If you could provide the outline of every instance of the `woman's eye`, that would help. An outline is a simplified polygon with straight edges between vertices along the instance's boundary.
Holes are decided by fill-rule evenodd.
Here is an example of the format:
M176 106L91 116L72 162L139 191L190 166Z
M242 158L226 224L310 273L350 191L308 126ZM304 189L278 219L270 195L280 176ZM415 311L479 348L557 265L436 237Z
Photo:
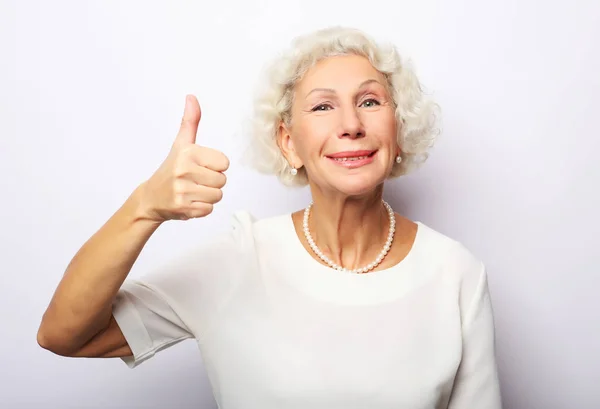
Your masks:
M328 104L320 104L313 108L312 111L326 111L330 109L332 107Z
M371 107L376 106L381 104L376 100L374 99L369 99L364 101L363 102L361 105L367 107Z

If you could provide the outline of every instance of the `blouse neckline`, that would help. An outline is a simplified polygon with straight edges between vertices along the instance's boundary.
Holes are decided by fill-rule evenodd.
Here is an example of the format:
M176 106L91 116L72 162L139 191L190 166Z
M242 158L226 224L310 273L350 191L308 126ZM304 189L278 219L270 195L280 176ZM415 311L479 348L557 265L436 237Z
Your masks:
M291 284L307 294L325 301L346 305L359 304L374 304L390 301L403 295L415 282L420 282L418 264L420 250L426 240L426 225L419 221L415 221L418 227L414 241L407 255L400 261L394 265L387 268L362 274L356 274L335 270L318 262L307 251L297 234L291 214L286 214L283 220L283 234L282 241L284 250L282 254L284 262L287 266L279 270Z

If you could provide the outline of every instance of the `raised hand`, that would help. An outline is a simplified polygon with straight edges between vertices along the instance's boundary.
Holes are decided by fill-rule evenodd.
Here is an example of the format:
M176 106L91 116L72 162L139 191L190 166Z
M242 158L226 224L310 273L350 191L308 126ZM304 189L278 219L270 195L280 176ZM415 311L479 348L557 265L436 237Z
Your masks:
M202 146L196 144L198 126L201 116L200 106L195 96L189 94L186 98L184 113L180 129L168 155L162 164L150 178L142 184L142 205L146 217L157 222L162 222L173 219L184 220L203 217L211 213L213 209L213 205L222 199L222 189L226 182L226 177L223 172L229 167L229 160L222 152Z

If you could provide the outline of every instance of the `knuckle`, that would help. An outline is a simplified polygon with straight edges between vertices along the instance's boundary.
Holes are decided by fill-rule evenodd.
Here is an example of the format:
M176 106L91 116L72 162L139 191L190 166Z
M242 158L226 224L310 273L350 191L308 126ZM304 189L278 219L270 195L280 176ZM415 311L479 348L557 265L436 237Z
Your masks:
M175 165L173 172L176 179L185 179L189 178L190 173L192 173L192 169L193 169L189 161L184 158L181 158Z
M181 118L181 122L180 124L181 128L188 128L192 126L193 125L193 121L190 119L184 116Z
M192 157L193 153L193 146L184 146L179 149L175 157L175 166L178 167L186 167L187 165L190 161Z
M179 178L173 182L173 195L176 197L182 196L185 192L185 185L183 180Z
M176 163L174 169L173 168L173 173L174 179L182 179L187 173L187 171L181 162L177 162L179 163Z
M176 194L173 199L174 206L176 209L180 209L184 207L185 207L185 200L183 195L181 194Z
M193 210L193 217L203 217L208 215L212 213L213 209L213 205L209 203L203 203L199 206Z
M181 149L180 153L183 157L187 158L191 155L192 155L194 151L195 145L186 145Z

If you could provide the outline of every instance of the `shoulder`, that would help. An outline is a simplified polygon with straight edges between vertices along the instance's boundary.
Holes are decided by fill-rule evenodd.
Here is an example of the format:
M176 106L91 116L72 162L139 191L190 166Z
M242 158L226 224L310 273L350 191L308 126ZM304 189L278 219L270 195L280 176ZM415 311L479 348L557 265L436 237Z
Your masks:
M422 223L418 223L421 229L422 237L418 253L423 265L427 265L432 269L428 271L436 283L456 296L456 301L460 308L462 322L469 322L479 307L489 300L489 293L486 266L483 261L472 252L465 244Z
M419 245L417 249L418 255L422 261L428 261L436 271L440 272L446 278L455 279L461 281L480 281L485 273L485 267L483 261L468 247L462 242L422 222L418 222L419 228Z
M244 210L235 212L232 217L232 226L233 230L251 236L256 240L262 241L268 238L276 239L282 235L287 233L291 222L291 216L289 213L276 215L258 219L254 215L247 211Z
M258 219L251 213L245 210L241 210L233 213L230 224L232 237L239 245L246 246L259 244L263 245L274 244L281 242L282 238L289 234L289 230L292 225L290 213L276 215Z

